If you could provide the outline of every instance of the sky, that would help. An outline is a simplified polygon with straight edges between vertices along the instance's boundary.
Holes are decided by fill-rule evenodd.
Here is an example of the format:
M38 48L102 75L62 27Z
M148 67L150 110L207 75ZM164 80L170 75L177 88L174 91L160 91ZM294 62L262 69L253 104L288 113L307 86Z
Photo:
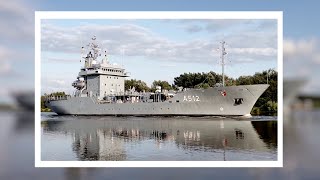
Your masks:
M277 69L277 20L254 20L196 19L188 20L184 19L140 20L112 20L45 20L41 21L42 81L42 93L50 93L58 91L64 91L70 93L75 90L69 85L75 80L80 68L84 64L80 62L81 48L90 42L91 37L95 36L103 51L108 52L110 62L122 65L130 74L130 78L144 80L150 87L154 80L164 80L172 84L175 77L186 72L206 72L213 71L221 74L219 43L224 39L227 43L226 49L228 53L225 61L226 65L225 70L227 75L236 78L242 75L249 75L269 69Z
M3 86L0 90L0 102L11 102L10 94L15 91L33 89L34 85L34 11L138 11L245 11L283 11L284 21L284 77L303 77L308 78L308 82L303 90L308 93L319 93L320 84L317 79L320 75L319 66L320 62L319 39L320 25L318 22L320 2L313 0L304 1L286 0L225 0L221 1L209 0L172 0L151 1L149 0L120 0L112 1L108 0L102 1L73 0L65 1L59 0L55 1L43 0L30 1L14 0L0 2L0 23L1 27L0 50L0 82ZM165 38L171 38L164 35L161 36ZM118 57L113 57L116 62Z

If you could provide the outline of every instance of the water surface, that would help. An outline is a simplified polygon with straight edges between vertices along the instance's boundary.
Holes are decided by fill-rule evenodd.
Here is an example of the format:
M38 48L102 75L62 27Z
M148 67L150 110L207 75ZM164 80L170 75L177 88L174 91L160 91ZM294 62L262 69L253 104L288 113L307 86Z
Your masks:
M41 129L42 129L41 145L42 159L47 161L56 160L95 160L138 161L143 160L164 161L175 160L180 161L199 160L203 161L254 160L277 160L277 126L276 117L254 117L250 119L236 119L216 117L127 117L93 116L57 116L52 113L42 113Z
M320 144L319 138L320 118L320 110L313 111L293 111L291 116L285 117L284 132L284 168L34 168L34 112L0 112L0 145L0 179L51 179L55 180L60 179L127 179L133 180L148 179L157 179L161 180L166 179L233 179L241 180L254 179L286 179L290 180L295 179L319 179L319 170L320 158L319 154Z

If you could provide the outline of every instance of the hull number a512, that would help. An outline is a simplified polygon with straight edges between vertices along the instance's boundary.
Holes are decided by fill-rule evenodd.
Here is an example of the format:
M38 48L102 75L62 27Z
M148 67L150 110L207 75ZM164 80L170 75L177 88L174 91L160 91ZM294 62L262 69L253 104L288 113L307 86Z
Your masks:
M190 96L192 95L187 95L189 96L184 96L183 102L184 101L190 101L188 102L192 101L196 101L194 102L199 101L200 101L200 100L199 96L195 95Z

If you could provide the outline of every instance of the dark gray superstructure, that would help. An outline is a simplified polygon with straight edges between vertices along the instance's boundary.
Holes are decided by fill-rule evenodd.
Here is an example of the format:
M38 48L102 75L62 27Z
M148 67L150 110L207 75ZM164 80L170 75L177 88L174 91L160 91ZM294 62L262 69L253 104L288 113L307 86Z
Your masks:
M77 90L72 96L56 97L49 97L46 104L55 112L60 115L68 114L79 115L175 115L201 116L204 115L221 115L225 116L242 115L249 115L252 108L257 100L261 95L269 86L269 84L236 86L224 86L224 79L222 85L205 89L181 89L176 92L170 92L157 87L155 92L136 92L133 88L125 92L124 85L125 77L128 77L125 69L118 65L109 63L106 54L102 61L98 63L99 51L99 47L95 42L95 38L92 38L93 42L89 44L90 51L85 58L85 64L79 73L77 80L72 84ZM223 58L225 54L224 42L222 42L221 52L222 62L222 67L224 67L224 62Z

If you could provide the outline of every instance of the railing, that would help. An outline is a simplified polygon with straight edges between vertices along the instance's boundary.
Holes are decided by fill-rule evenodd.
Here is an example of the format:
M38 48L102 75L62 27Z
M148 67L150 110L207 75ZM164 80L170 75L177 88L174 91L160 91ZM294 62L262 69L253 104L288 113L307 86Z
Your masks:
M69 95L64 95L60 96L46 96L45 100L46 99L47 101L51 101L66 100L71 98L71 96Z

